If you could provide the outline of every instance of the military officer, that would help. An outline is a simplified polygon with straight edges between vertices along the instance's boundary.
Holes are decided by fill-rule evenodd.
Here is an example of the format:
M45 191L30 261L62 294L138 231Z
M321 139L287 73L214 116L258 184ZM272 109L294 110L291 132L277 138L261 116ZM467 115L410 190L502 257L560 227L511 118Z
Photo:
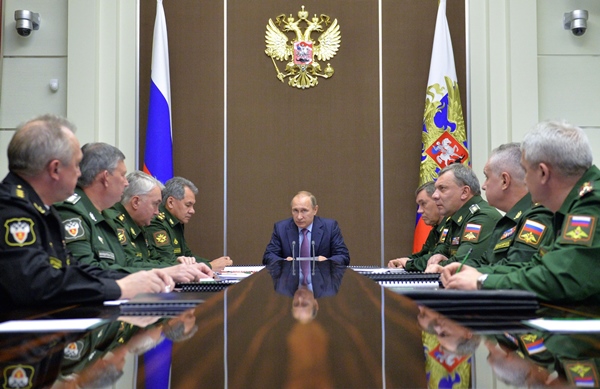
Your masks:
M63 224L66 234L67 245L77 260L100 267L130 273L151 269L150 265L135 264L128 259L123 249L114 222L104 211L120 200L128 184L124 162L125 157L121 151L115 147L107 144L98 142L86 145L82 148L83 156L80 166L81 174L75 194L56 206L63 220ZM212 272L208 267L198 266L165 267L164 271L178 282L187 282L197 279L212 276Z
M448 166L441 170L435 185L436 189L432 196L441 214L447 218L439 239L445 244L437 247L429 258L421 258L411 261L416 270L427 270L428 265L436 265L441 261L453 262L463 260L466 255L480 257L487 248L495 225L501 216L499 212L482 199L479 182L476 176L469 167L456 163Z
M481 258L472 257L465 263L474 266L482 266L490 264L505 264L513 262L529 262L541 245L550 245L554 238L552 232L552 212L540 204L533 203L525 182L525 172L520 163L521 153L519 143L508 143L494 149L484 168L485 181L482 187L486 192L488 203L505 213L495 226L488 249Z
M107 270L74 261L67 250L61 220L52 203L63 200L72 193L80 173L79 164L82 157L78 141L73 132L75 128L68 120L52 115L43 115L18 127L8 146L9 172L0 185L0 270L0 307L4 310L28 306L68 305L78 303L94 303L121 298L130 298L139 293L163 291L174 286L173 280L162 271L143 272L128 276L124 273Z
M125 189L122 200L105 211L106 216L115 223L118 239L130 265L144 267L148 266L159 267L171 266L171 264L164 261L152 260L150 256L150 250L144 233L144 229L158 213L158 207L161 201L161 192L163 185L156 179L141 171L136 171L127 175L128 185Z
M190 181L181 177L174 177L166 182L162 194L162 203L159 207L159 213L146 230L148 240L153 257L159 257L170 263L177 263L178 259L186 263L199 261L208 264L214 271L221 271L224 267L232 265L233 261L227 256L220 257L211 261L194 255L186 242L184 235L184 225L188 223L194 213L195 196L198 192L197 187Z
M388 267L395 268L404 268L408 266L410 271L412 266L406 263L415 259L427 256L427 260L433 250L439 245L443 245L445 243L439 239L444 226L443 222L444 218L440 214L435 202L431 197L435 190L435 185L432 180L420 186L415 193L418 206L418 211L426 225L431 226L430 232L421 250L406 257L398 258L389 261Z
M597 222L600 215L600 171L592 162L592 150L588 139L582 129L564 122L548 121L540 123L526 135L521 147L522 154L521 162L526 172L525 179L533 201L541 203L554 213L553 221L555 240L551 246L541 247L530 262L498 266L486 266L476 269L466 265L457 273L458 264L452 264L444 268L441 279L446 288L461 289L521 289L535 292L540 299L553 302L600 301L600 268L597 261L600 256L600 239L597 234L600 227Z

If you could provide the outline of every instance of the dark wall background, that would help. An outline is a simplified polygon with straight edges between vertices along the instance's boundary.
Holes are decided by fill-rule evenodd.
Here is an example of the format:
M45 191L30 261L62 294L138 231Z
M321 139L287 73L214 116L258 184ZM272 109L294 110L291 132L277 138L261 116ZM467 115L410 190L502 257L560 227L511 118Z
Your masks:
M274 222L290 216L289 201L298 190L309 190L317 196L320 216L335 218L339 221L354 265L382 265L380 178L380 120L383 124L384 265L389 259L410 253L415 219L414 190L418 184L422 119L438 0L383 0L382 12L383 57L382 61L383 109L380 115L379 91L378 0L308 0L295 4L281 0L254 2L232 0L227 2L227 104L225 112L224 17L223 1L176 0L164 2L169 37L175 174L191 179L198 187L196 214L186 228L187 239L196 254L215 259L226 251L237 264L258 264L270 238ZM302 5L311 14L326 14L339 22L342 39L340 50L330 62L335 70L334 76L307 90L298 90L278 81L271 59L264 54L266 24L282 13L296 15ZM140 154L143 159L148 100L153 27L156 9L155 1L142 1L141 5L140 76ZM462 99L465 107L465 12L463 0L448 0L447 11ZM224 231L224 179L227 183L226 203L227 227ZM281 72L286 65L278 61ZM225 176L225 146L227 155Z

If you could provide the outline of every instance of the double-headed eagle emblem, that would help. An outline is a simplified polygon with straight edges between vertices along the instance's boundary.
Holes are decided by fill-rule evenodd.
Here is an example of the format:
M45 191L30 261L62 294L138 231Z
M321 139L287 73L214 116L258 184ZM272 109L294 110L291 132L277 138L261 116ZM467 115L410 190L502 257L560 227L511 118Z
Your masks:
M329 78L333 75L334 71L329 62L323 71L320 64L314 60L328 61L336 55L341 43L341 35L339 26L336 19L332 22L329 16L321 14L318 18L316 14L309 22L308 13L303 7L298 13L298 21L290 14L288 18L285 14L278 15L275 21L269 19L265 36L266 44L265 52L272 60L277 72L277 78L282 82L289 76L288 84L293 87L304 89L316 86L318 82L318 77ZM285 72L281 72L277 65L276 61L287 61ZM313 31L322 33L315 42L311 37ZM290 40L286 34L290 32L295 33L295 37ZM306 25L304 32L300 28L301 23Z

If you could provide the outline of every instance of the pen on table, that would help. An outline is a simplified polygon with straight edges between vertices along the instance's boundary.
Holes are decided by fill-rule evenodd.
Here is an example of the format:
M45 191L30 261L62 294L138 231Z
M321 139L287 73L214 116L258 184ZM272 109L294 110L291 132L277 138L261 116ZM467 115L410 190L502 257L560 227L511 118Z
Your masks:
M460 271L467 260L473 249L471 247L461 262L456 272L460 272Z

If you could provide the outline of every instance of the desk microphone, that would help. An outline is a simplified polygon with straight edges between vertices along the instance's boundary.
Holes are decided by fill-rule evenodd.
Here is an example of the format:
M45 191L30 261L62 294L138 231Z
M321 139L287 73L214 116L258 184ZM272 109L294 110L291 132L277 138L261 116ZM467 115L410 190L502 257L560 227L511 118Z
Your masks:
M316 241L312 240L312 274L314 277L315 271L315 264L316 260L315 255L315 242Z
M295 260L295 249L296 241L293 241L292 244L292 255L293 259L292 264L293 275L295 276L295 268L294 264Z

